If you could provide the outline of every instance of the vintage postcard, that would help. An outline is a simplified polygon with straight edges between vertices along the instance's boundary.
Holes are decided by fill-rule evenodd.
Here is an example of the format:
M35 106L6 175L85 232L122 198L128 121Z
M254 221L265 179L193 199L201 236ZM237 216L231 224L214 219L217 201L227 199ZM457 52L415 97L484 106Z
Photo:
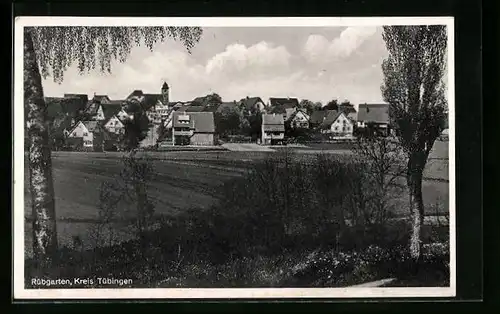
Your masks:
M14 150L14 299L220 298L345 298L454 297L456 292L455 209L454 40L453 17L392 18L154 18L52 17L19 17L15 19Z

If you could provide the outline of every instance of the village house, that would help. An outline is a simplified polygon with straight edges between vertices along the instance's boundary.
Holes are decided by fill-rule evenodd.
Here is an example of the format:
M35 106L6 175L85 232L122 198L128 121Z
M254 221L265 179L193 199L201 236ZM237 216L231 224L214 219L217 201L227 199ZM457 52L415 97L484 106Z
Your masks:
M175 145L191 145L210 146L215 145L216 141L214 117L213 112L189 112L178 110L173 113L172 144Z
M351 104L341 104L337 107L339 107L339 111L341 111L352 121L356 121L357 119L357 112L353 105Z
M342 111L329 110L322 123L320 127L321 133L326 134L330 134L334 136L343 137L352 137L354 128L354 123L348 118L346 114Z
M253 112L260 112L264 111L265 107L264 101L259 97L248 97L247 95L247 97L240 100L237 104L237 105L247 113L250 114Z
M384 135L388 135L390 131L389 108L389 104L368 104L360 104L358 108L357 125L358 129L364 129L369 126L374 128L374 130Z
M273 145L283 143L285 130L284 123L283 115L279 114L262 114L261 137L261 144L266 145Z
M316 110L312 112L312 113L309 120L309 124L311 129L315 129L321 126L324 121L328 115L332 112L338 113L337 112L336 110Z
M67 138L83 138L83 148L87 150L102 150L102 140L103 131L100 126L98 121L79 121L68 132Z
M292 115L299 107L299 102L297 98L269 98L269 106L268 113L281 114L283 117L284 121L289 120Z
M116 134L124 134L125 129L125 125L124 124L123 119L121 119L115 114L105 121L103 125L105 129L109 132Z
M306 110L299 109L295 111L287 121L287 122L291 128L296 129L302 128L303 129L307 129L309 128L309 124L310 116L304 111Z

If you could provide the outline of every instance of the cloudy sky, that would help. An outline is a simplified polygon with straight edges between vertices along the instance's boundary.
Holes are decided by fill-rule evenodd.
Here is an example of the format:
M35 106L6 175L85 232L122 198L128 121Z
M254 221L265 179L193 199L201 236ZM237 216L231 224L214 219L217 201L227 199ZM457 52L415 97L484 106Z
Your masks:
M158 45L152 53L145 47L134 48L125 64L112 63L112 74L101 74L97 71L81 76L77 73L76 64L65 73L63 84L54 83L50 77L43 81L45 96L61 96L65 93L107 94L112 99L123 99L135 89L141 89L146 93L159 93L162 82L166 81L170 86L170 101L186 101L215 91L226 101L238 100L247 96L261 96L266 102L269 97L294 97L325 102L335 98L341 101L346 99L356 104L366 102L382 102L380 88L382 81L381 63L387 53L381 34L381 27L329 27L325 28L311 27L213 27L205 28L202 38L189 55L180 43L170 40Z

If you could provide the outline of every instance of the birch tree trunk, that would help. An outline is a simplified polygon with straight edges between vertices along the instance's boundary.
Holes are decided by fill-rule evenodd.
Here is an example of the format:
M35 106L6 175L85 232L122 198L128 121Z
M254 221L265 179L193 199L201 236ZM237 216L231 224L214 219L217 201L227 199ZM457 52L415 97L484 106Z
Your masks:
M26 128L28 136L29 155L30 189L31 193L33 226L33 250L34 258L40 269L48 269L52 264L57 252L57 238L55 213L54 189L52 176L51 153L49 143L46 106L44 98L41 78L31 35L30 28L24 28L24 103L26 114Z

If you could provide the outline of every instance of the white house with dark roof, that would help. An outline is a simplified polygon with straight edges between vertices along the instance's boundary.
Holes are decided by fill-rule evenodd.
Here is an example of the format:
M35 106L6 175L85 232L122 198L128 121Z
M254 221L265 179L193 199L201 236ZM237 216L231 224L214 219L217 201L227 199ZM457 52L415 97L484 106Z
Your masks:
M320 127L322 133L342 137L352 137L354 129L354 124L352 120L342 111L329 110L326 115Z
M180 110L173 112L172 127L172 141L173 145L191 145L210 146L215 145L216 139L214 117L213 112L188 112Z
M282 143L284 139L284 133L285 131L283 115L281 114L262 114L261 137L261 144L266 145L271 145L275 144Z
M296 129L300 129L300 128L304 129L308 129L310 127L309 123L310 117L305 111L306 110L299 109L294 112L293 112L291 116L287 121L288 122L290 127Z
M78 121L68 132L67 138L83 138L83 147L89 149L94 148L100 144L100 136L102 132L98 121Z
M360 104L358 108L357 123L357 128L365 128L370 125L383 133L388 134L390 128L389 104L385 103L373 104L368 104Z

